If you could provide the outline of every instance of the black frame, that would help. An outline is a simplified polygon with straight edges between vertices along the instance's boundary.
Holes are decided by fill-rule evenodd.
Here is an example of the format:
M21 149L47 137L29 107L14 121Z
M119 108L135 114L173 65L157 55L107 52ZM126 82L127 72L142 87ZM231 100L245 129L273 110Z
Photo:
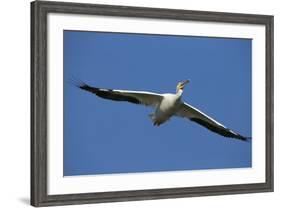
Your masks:
M134 7L89 4L41 1L35 1L31 3L31 205L36 206L64 205L69 204L95 203L106 202L156 199L167 198L187 197L213 195L265 192L269 192L273 191L273 90L273 16L267 15L261 15L230 13L165 9ZM266 76L265 80L266 84L266 169L266 182L264 183L212 186L160 189L110 192L86 193L58 195L47 195L47 188L47 98L47 18L48 13L57 13L97 15L118 16L165 19L220 22L266 25Z

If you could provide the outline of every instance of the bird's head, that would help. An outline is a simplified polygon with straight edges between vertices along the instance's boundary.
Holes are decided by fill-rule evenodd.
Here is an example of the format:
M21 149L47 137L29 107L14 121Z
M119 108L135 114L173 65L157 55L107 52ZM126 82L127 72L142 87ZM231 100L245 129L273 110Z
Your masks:
M182 91L184 89L185 85L189 83L191 81L189 80L185 80L183 81L182 81L177 84L177 89L176 87L177 92L181 90Z

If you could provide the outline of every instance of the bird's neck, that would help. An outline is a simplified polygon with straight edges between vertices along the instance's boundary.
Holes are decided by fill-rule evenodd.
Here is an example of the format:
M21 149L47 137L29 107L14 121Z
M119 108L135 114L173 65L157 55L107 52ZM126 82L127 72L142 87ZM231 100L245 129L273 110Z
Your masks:
M181 97L181 96L183 92L183 90L182 89L178 89L176 93L177 96L180 97Z

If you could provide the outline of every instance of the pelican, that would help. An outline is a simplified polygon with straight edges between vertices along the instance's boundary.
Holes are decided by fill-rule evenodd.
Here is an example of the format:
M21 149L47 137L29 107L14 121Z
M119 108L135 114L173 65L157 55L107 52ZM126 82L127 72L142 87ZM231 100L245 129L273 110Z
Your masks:
M134 104L138 104L148 106L155 108L155 111L149 115L152 121L155 126L159 126L167 121L173 116L181 117L186 118L208 129L213 132L225 137L237 139L247 141L251 137L246 137L239 134L233 131L221 124L219 122L187 103L182 101L182 97L183 91L185 87L191 80L186 80L178 83L177 85L175 94L169 93L160 94L151 92L110 89L94 87L82 82L77 85L76 86L85 91L92 93L101 98L117 101L124 101L129 102Z

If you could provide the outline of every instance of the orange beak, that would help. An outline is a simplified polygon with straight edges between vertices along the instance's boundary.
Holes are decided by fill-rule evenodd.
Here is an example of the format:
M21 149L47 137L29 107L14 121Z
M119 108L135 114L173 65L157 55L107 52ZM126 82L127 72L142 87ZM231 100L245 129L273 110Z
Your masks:
M180 89L183 89L185 86L187 84L191 81L189 80L183 80L185 81L181 82Z

